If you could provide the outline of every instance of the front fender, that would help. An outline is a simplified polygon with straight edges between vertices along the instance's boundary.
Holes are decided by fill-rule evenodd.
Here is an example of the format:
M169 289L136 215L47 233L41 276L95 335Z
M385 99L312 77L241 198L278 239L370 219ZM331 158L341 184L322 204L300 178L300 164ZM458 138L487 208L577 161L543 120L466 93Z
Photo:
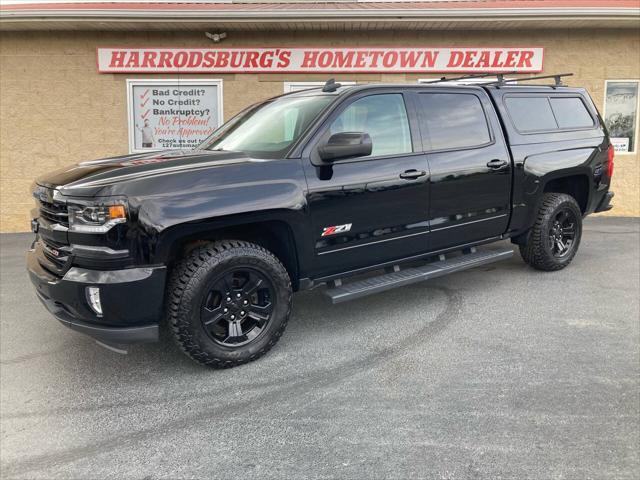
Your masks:
M273 181L275 182L238 184L197 191L192 191L164 196L155 196L141 200L138 210L138 222L143 229L150 230L160 233L172 227L177 225L216 219L241 214L257 214L262 211L284 210L301 211L307 206L304 193L298 184L292 181Z

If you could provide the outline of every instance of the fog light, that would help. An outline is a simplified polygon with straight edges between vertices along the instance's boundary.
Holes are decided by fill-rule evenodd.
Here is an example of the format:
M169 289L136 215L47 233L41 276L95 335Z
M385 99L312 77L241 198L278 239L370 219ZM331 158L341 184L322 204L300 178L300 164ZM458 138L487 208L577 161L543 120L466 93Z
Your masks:
M94 311L98 316L102 316L102 309L100 295L100 291L99 287L86 287L86 296L89 304Z

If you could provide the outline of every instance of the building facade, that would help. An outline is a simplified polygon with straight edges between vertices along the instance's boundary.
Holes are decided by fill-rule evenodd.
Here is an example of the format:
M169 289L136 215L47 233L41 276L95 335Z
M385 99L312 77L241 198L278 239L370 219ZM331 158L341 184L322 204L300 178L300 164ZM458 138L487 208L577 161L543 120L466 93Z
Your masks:
M565 83L587 88L608 125L617 150L614 175L615 207L609 215L640 216L640 172L638 148L640 61L640 9L636 0L586 1L394 1L272 2L238 1L161 2L68 2L4 2L0 8L0 231L9 232L27 231L33 204L29 191L33 179L42 173L81 161L147 150L191 147L224 121L251 104L282 93L323 83L331 77L344 82L413 82L468 73L492 75L501 70L515 80L529 76L573 72Z

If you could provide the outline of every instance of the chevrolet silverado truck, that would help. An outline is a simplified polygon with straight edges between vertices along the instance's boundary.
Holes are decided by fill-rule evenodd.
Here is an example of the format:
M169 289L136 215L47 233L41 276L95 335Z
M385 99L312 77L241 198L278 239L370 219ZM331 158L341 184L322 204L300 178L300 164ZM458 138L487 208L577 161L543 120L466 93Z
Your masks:
M610 209L613 150L604 123L585 89L565 87L558 75L550 85L500 79L478 85L463 85L446 79L424 84L342 86L330 80L324 87L283 95L249 107L224 124L196 149L145 153L84 162L39 178L34 186L35 208L31 227L36 236L27 256L28 272L41 303L64 325L89 335L105 346L122 349L126 344L158 341L161 330L169 332L183 351L195 361L214 367L231 367L257 359L271 349L281 337L289 319L293 292L321 286L334 304L510 257L513 248L476 248L506 238L518 246L523 260L536 269L553 272L569 265L580 246L583 216Z

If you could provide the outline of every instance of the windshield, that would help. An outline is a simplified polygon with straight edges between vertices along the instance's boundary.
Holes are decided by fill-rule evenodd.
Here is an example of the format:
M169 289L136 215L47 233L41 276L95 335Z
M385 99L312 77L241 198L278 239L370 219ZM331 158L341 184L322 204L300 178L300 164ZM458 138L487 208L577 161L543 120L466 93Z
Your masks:
M323 96L281 97L249 108L223 125L206 140L199 148L214 150L238 151L257 158L282 158L305 131L311 123L317 116L335 97L322 95Z

